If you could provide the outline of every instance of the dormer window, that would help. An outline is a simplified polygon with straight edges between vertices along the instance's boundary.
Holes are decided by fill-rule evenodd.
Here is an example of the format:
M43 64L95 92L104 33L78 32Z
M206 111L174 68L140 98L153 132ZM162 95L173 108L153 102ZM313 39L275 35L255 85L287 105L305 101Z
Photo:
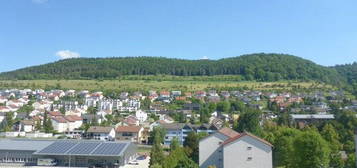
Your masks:
M248 146L250 147L247 147L247 150L252 150L252 147Z
M247 160L247 161L251 161L253 158L252 157L248 157Z

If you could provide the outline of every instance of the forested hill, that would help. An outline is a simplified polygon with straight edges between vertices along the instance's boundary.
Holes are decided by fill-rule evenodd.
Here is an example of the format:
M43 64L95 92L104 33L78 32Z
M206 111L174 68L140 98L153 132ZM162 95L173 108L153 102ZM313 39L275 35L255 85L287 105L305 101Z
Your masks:
M352 84L353 83L357 83L357 64L356 62L352 64L338 65L337 65L331 68L335 68L338 72L340 74L346 78L348 82L348 83Z
M113 79L125 75L154 75L159 74L183 76L240 75L243 80L271 81L284 80L314 80L326 82L337 81L343 80L334 68L330 68L318 65L310 61L294 56L282 54L253 54L216 60L193 60L175 59L160 57L124 57L102 58L81 58L61 60L53 63L25 68L9 72L0 73L0 79L82 79Z

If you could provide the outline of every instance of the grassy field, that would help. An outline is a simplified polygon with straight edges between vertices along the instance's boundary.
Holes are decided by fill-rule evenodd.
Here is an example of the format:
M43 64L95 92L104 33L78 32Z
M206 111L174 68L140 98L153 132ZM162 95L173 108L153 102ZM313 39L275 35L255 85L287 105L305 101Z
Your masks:
M332 89L333 87L329 85L321 84L314 82L295 82L291 81L269 82L240 81L220 80L214 79L208 80L202 77L202 80L198 77L193 78L189 77L188 78L184 77L176 78L172 80L166 78L158 80L129 79L109 80L14 80L0 81L0 88L29 88L34 89L38 88L47 89L59 88L64 89L73 89L80 90L84 89L93 91L100 90L116 90L120 91L125 90L139 90L143 91L150 90L180 90L191 91L207 89L212 88L218 89L237 88L244 88L260 90L279 89L306 88L325 88Z

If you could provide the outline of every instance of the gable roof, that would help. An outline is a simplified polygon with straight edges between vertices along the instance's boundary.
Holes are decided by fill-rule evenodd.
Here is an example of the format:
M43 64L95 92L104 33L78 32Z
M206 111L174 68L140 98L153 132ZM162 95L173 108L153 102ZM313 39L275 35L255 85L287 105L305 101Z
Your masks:
M164 128L170 130L176 130L183 129L185 125L184 123L162 123L164 124L159 124Z
M68 121L62 116L56 116L58 117L52 116L54 117L50 118L58 123L65 123Z
M224 135L229 137L230 138L237 137L235 136L241 135L239 133L230 128L226 127L223 128L219 130L218 131L218 132Z
M71 122L80 121L84 120L83 119L83 118L76 115L68 115L64 117L66 118L65 119Z
M87 132L94 133L110 133L110 131L114 128L110 127L95 126L90 127L87 131Z
M136 133L140 131L142 128L141 126L118 126L116 130L118 132L132 132Z
M20 121L23 125L34 125L33 121L29 120L24 120Z
M273 145L267 141L252 134L247 132L243 132L245 133L242 133L225 141L222 144L222 146L224 146L233 142L245 136L248 136L261 142L267 145L272 147Z
M52 116L62 116L63 114L61 112L57 111L54 111L47 113Z

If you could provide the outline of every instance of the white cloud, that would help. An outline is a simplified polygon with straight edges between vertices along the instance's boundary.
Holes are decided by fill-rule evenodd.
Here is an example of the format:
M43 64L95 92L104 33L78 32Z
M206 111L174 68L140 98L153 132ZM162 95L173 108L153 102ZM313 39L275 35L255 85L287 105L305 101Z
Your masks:
M48 2L48 0L32 0L33 3L39 4L43 4Z
M57 52L56 51L56 56L60 57L62 59L77 58L81 57L79 56L81 55L77 52L72 51L68 50L61 50Z
M204 56L200 59L203 60L207 60L210 59L206 56Z

